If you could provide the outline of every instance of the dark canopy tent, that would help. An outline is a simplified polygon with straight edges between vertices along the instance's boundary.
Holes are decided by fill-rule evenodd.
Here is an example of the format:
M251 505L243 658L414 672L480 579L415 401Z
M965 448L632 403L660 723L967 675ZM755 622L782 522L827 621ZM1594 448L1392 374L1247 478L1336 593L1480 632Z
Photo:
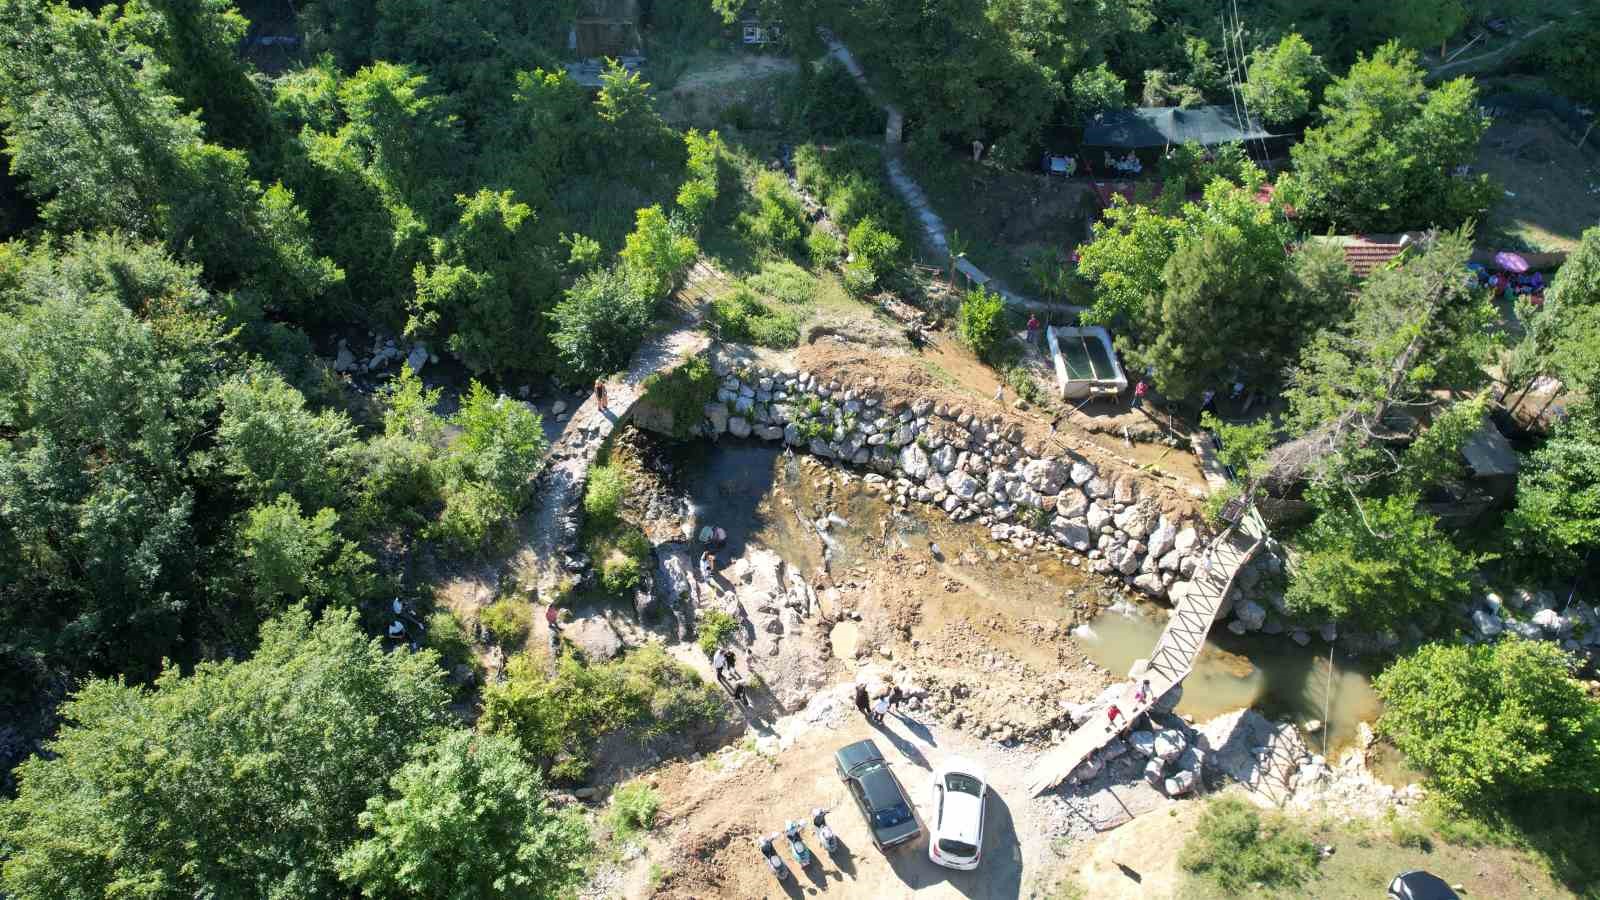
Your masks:
M1187 109L1171 107L1138 108L1101 113L1085 125L1084 145L1133 149L1160 147L1194 141L1206 146L1277 137L1265 129L1257 119L1240 117L1231 106L1205 106Z

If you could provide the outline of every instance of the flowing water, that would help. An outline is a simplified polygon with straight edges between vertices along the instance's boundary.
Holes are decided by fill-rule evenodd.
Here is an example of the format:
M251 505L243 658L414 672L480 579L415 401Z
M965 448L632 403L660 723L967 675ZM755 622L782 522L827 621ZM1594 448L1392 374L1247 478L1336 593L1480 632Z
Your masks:
M672 453L677 484L690 495L697 527L711 523L729 533L724 560L741 556L747 544L767 547L804 571L813 571L826 556L835 573L857 564L870 566L883 538L908 553L925 554L942 575L960 582L963 590L923 609L924 625L936 627L953 618L999 614L1036 621L1052 620L1064 627L1094 617L1073 636L1095 662L1116 673L1126 672L1135 660L1147 657L1164 625L1166 609L1152 604L1109 603L1092 577L1049 556L1034 556L1026 562L990 555L997 547L979 525L954 523L928 509L897 510L858 480L846 485L808 474L798 457L776 446L752 442L680 444ZM1335 656L1331 675L1327 648L1318 641L1303 649L1282 636L1237 636L1217 628L1187 681L1179 710L1200 721L1252 705L1270 718L1325 722L1324 731L1307 736L1313 749L1335 753L1354 740L1359 721L1374 721L1381 707L1367 673L1350 661ZM1053 654L1023 646L1005 648L1048 669L1056 664ZM838 649L853 650L855 634L837 634ZM814 520L831 510L833 518L820 535ZM963 555L985 561L980 565L953 565Z

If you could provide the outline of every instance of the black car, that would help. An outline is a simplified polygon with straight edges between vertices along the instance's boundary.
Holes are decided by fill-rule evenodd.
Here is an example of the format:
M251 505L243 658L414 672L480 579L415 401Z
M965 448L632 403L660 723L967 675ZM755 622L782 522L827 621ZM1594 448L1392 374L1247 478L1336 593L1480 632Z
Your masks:
M875 846L882 850L915 840L921 832L907 795L873 741L868 738L835 751L836 770L868 822Z
M1412 870L1396 876L1389 885L1387 895L1390 900L1459 900L1459 895L1441 878L1423 870Z

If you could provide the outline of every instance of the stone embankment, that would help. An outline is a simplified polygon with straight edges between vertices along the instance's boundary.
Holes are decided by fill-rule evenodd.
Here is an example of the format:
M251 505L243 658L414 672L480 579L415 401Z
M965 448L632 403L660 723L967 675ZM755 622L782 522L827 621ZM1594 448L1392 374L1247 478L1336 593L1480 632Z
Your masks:
M1133 475L1107 476L1089 459L1025 438L1022 426L1001 416L980 414L927 400L886 403L872 378L859 387L824 381L805 371L726 371L715 401L705 406L704 433L777 441L818 456L870 469L866 479L903 506L912 501L935 505L955 521L975 520L990 529L991 537L1031 547L1053 542L1084 555L1092 572L1114 578L1150 596L1163 599L1176 582L1192 577L1200 561L1202 535L1197 522L1170 519L1154 497L1140 497L1141 481Z

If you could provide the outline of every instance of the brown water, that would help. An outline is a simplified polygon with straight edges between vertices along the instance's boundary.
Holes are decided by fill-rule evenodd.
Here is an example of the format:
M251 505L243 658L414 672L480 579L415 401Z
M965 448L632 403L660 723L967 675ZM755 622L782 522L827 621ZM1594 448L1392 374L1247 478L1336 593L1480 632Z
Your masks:
M1301 725L1313 719L1325 722L1323 731L1306 736L1312 749L1334 753L1355 741L1359 721L1374 722L1382 706L1371 686L1369 675L1352 661L1334 656L1331 676L1327 646L1318 641L1303 649L1282 635L1240 637L1219 628L1213 631L1184 687L1183 697L1176 710L1200 721L1244 707L1254 707L1274 720L1284 716ZM1165 608L1141 604L1128 611L1107 611L1073 634L1093 660L1115 672L1126 672L1135 660L1147 657L1165 624Z
M1095 613L1110 603L1095 579L1048 553L1022 557L988 539L987 528L959 523L915 506L899 511L858 480L841 485L834 478L809 475L800 458L772 445L750 442L681 444L674 454L677 484L690 495L698 525L714 524L728 531L727 559L742 555L747 544L767 547L806 572L822 564L824 553L836 575L858 564L871 569L875 559L895 548L922 555L937 543L944 559L926 558L938 574L961 583L962 590L923 607L923 625L934 629L953 619L1002 615L1014 620L1053 621L1064 627L1085 620L1073 636L1091 658L1114 673L1126 672L1135 660L1147 657L1164 625L1166 609L1152 604L1117 604L1114 609ZM1302 649L1283 636L1235 636L1220 629L1214 632L1188 680L1178 711L1203 720L1252 705L1271 718L1287 717L1302 725L1312 719L1326 721L1324 732L1308 736L1312 749L1336 752L1353 741L1359 721L1374 721L1381 707L1367 674L1348 661L1335 657L1330 678L1327 647L1319 642ZM1056 665L1054 651L1021 643L1005 648L1044 668ZM831 509L837 517L820 539L812 522ZM956 565L961 557L978 564Z

